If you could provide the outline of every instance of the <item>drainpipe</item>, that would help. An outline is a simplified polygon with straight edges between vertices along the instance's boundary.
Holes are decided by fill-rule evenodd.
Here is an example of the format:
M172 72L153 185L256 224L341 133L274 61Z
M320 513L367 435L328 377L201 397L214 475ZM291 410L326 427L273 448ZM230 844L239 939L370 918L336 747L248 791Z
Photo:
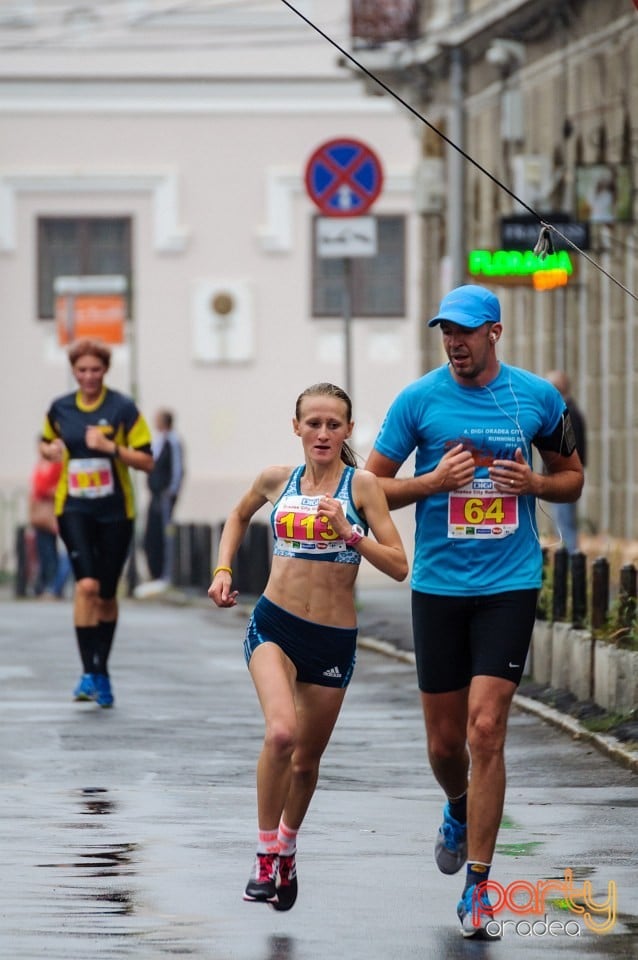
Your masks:
M625 537L630 540L636 536L634 503L635 505L635 449L636 445L635 432L632 427L634 404L634 376L636 349L635 320L636 308L634 299L627 294L625 298L625 326L627 333L625 352L625 434L627 447L626 452L626 487L627 491L625 505ZM630 236L627 243L625 273L625 284L629 290L633 289L635 264L636 260L635 238Z
M591 369L590 346L589 298L590 282L588 270L589 266L588 262L583 259L579 265L579 273L577 303L578 329L577 338L578 343L577 348L579 376L577 402L581 410L587 411L591 393L590 386L590 373ZM592 507L593 499L588 492L587 479L589 470L585 472L585 479L584 498L581 502L585 508L583 512L590 522L590 532L595 533L601 532L594 525L592 514ZM590 439L589 448L589 469L591 469L593 444Z
M611 320L611 297L610 280L604 274L600 281L601 285L600 292L601 299L600 304L601 319L600 332L600 427L601 449L601 500L600 521L602 532L606 535L610 535L611 455L610 379L611 373L610 346ZM601 262L604 271L611 272L610 235L609 227L605 226L601 231L603 246Z
M451 275L451 286L457 286L465 282L466 273L465 256L464 216L465 196L465 159L460 153L450 148L448 167L448 253ZM451 141L465 150L465 123L463 97L465 83L464 68L464 54L461 48L455 47L450 50L450 93L449 132Z
M464 214L465 200L465 158L456 150L449 148L448 157L447 237L447 253L450 270L451 286L458 286L466 281L466 267L465 218ZM452 47L450 51L450 104L448 113L449 137L461 149L465 150L465 113L464 104L465 82L465 57L461 47ZM465 16L467 11L467 0L456 0L452 5L452 22L457 22Z

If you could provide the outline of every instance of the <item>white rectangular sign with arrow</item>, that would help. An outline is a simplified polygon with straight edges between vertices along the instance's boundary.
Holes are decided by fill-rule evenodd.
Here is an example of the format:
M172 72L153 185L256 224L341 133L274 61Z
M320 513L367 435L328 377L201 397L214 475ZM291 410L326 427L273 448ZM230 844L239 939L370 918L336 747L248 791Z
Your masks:
M332 258L376 256L377 252L377 222L375 217L370 216L344 218L332 217L318 217L316 221L316 240L317 256L324 258Z

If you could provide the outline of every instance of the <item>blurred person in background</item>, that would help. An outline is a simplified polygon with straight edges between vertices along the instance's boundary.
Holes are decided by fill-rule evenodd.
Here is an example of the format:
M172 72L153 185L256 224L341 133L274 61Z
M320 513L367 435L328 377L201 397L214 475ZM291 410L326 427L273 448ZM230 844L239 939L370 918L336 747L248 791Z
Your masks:
M150 494L144 539L144 548L151 581L136 587L134 594L138 599L156 595L168 590L172 581L173 567L174 528L172 518L184 477L183 444L174 429L174 413L167 409L160 409L155 416L155 431L152 448L155 464L147 479Z
M584 468L586 464L587 444L587 432L585 416L571 394L571 384L568 376L563 370L552 370L546 374L546 379L559 390L570 414L577 450ZM555 526L564 546L570 555L578 550L578 501L561 503L551 503L550 507Z
M61 474L62 464L46 461L41 455L31 475L29 509L29 522L34 532L37 557L37 571L34 589L37 596L43 599L59 599L63 596L65 586L71 571L67 551L58 551L58 526L54 506L54 495Z
M118 616L117 587L128 554L133 532L134 508L131 468L149 473L153 466L149 427L132 399L106 386L103 381L110 367L111 353L107 345L98 340L84 338L71 344L68 350L69 361L79 389L53 400L45 418L39 451L47 462L62 464L55 495L55 510L61 536L67 548L75 577L74 624L83 672L73 694L76 700L93 700L103 708L112 707L114 700L108 666Z

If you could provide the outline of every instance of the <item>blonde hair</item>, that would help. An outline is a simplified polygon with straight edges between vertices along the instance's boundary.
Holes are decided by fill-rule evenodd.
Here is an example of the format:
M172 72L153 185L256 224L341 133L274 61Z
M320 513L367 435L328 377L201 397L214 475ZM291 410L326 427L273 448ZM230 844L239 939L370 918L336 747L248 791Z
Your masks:
M297 420L301 420L301 405L304 398L312 396L324 396L333 397L342 401L346 407L346 419L349 424L352 420L352 403L347 393L341 388L331 383L326 382L322 382L313 385L307 388L298 396L295 407L295 416ZM341 459L347 466L357 467L357 456L347 442L343 442L341 452Z

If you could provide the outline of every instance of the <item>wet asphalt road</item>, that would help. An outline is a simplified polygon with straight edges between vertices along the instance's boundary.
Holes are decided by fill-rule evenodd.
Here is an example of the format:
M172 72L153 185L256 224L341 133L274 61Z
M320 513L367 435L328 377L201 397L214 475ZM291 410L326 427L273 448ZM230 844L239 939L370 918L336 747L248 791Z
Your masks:
M615 886L619 913L610 934L593 934L577 914L550 904L546 919L557 921L552 934L511 922L500 943L464 942L454 913L462 879L439 875L432 861L432 843L440 819L441 795L426 766L421 719L412 666L362 648L343 712L323 764L320 785L299 840L300 895L296 907L286 915L240 899L252 863L255 827L254 768L261 735L261 718L241 651L245 618L240 612L124 601L111 665L117 706L111 711L71 701L70 693L80 671L71 630L70 603L7 602L0 603L0 755L3 761L0 794L0 958L58 960L187 957L199 960L391 960L475 958L628 958L638 956L638 776L527 713L513 713L508 744L508 794L493 875L501 884L563 877L570 868L579 886L587 879L597 901Z

